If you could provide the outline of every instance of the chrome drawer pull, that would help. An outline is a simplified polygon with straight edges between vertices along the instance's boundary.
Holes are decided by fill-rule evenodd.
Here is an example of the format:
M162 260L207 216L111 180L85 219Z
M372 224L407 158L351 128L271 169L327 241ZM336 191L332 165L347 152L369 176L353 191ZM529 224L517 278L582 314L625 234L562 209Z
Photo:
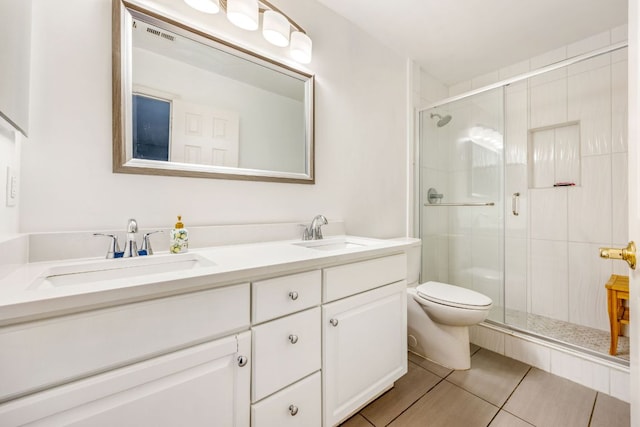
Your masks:
M330 321L329 321L331 325L335 327L337 326L339 322L338 319L337 319L333 318L335 319L330 319Z
M296 335L291 334L290 336L289 334L289 339L292 344L296 344L298 341L298 336Z
M289 409L291 416L293 416L297 415L298 411L298 407L294 405L290 405L288 409Z
M247 363L248 362L248 358L244 356L239 356L237 360L238 360L238 364L240 367L244 367Z
M292 299L290 300L294 300L294 301L298 299L298 293L295 291L291 291L290 293L289 291L289 297Z

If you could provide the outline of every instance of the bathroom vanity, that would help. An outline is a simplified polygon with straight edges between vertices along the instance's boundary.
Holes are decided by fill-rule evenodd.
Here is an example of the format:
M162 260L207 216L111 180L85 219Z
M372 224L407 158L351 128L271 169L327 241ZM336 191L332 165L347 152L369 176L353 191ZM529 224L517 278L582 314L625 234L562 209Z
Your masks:
M161 254L129 260L91 260L26 263L0 281L0 425L110 425L323 426L335 426L393 385L407 370L406 345L406 249L417 242L342 237L309 242L284 241L204 248L180 255Z

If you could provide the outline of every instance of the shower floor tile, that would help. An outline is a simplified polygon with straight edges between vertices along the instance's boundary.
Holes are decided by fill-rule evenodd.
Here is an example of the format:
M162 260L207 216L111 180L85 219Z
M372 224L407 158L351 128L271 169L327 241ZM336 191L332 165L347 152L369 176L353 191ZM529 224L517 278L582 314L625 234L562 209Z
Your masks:
M610 339L610 332L545 317L533 314L529 314L513 310L507 310L506 317L506 323L545 337L551 338L588 349L592 350L605 355L609 355ZM620 336L618 340L618 351L616 357L620 359L628 361L630 356L630 348L629 337Z

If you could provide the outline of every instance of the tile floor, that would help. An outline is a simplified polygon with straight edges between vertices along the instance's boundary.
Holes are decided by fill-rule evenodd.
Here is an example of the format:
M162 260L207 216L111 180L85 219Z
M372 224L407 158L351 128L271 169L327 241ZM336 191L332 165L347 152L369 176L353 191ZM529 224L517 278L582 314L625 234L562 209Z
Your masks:
M472 345L471 369L467 371L451 371L413 354L409 354L408 373L396 382L394 387L364 408L357 414L341 425L344 427L398 426L435 427L574 427L608 427L629 426L630 409L629 404L517 361Z

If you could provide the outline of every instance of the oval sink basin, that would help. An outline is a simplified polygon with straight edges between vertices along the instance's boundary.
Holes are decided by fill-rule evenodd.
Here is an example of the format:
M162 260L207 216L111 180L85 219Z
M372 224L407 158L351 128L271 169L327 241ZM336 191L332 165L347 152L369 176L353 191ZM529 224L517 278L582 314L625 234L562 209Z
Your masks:
M333 238L327 239L306 241L293 243L294 245L316 250L325 251L333 251L370 246L373 242L362 239L359 239L347 237L343 238Z
M123 259L104 260L91 263L75 264L52 267L35 280L29 288L51 288L135 277L163 273L189 270L203 267L214 266L214 263L196 254L183 254L139 257Z

